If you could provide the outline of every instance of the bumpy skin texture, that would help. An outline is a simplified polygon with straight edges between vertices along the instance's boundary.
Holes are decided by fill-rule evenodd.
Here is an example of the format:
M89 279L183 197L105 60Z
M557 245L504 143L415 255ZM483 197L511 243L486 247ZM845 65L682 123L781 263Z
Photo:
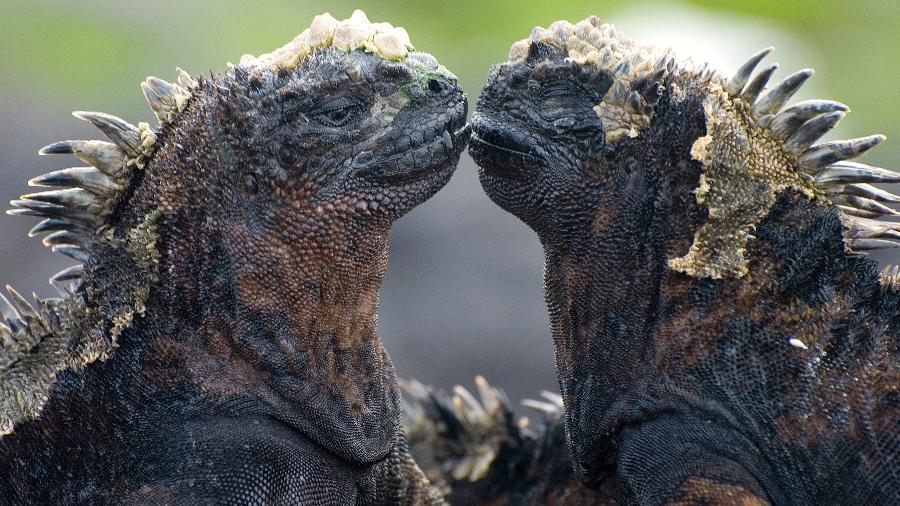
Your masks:
M608 144L594 107L613 81L608 71L566 60L564 51L536 41L523 61L494 67L477 105L470 151L481 168L480 177L489 198L536 230L546 253L546 290L569 441L577 474L590 487L616 487L624 504L897 504L900 500L898 349L900 295L880 284L875 262L845 253L844 233L838 212L790 189L783 191L756 230L747 250L748 274L724 279L697 278L671 270L667 260L685 255L709 211L694 198L703 166L690 155L693 143L707 132L702 104L708 89L670 73L661 83L652 122L635 137ZM787 344L791 338L805 342L807 350Z
M394 370L376 332L378 290L387 265L388 232L394 220L438 191L449 179L467 139L466 100L455 79L426 54L416 54L394 63L361 51L344 52L333 48L318 50L296 68L254 73L239 67L200 82L186 110L160 133L157 152L127 190L127 199L110 222L118 236L158 212L158 281L152 286L144 315L124 331L111 358L60 375L39 418L17 423L12 433L0 438L0 496L14 504L130 503L203 504L421 504L441 501L409 456L399 422L399 395ZM115 251L100 249L92 254L79 290L90 306L93 295L121 282L132 266ZM389 101L395 113L389 118L382 112Z

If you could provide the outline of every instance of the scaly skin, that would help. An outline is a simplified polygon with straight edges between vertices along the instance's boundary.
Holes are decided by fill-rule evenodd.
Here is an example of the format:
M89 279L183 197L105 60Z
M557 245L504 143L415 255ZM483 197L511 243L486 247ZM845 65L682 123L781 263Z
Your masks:
M465 97L453 76L428 55L416 53L391 61L365 51L322 47L294 66L273 70L242 65L199 82L183 112L159 132L155 152L127 188L124 199L107 223L117 238L153 217L159 265L142 313L123 330L110 357L58 375L38 418L18 421L11 434L0 438L0 497L17 504L127 503L206 504L417 504L442 502L409 456L400 426L399 393L393 368L376 330L379 287L388 263L388 235L393 221L437 192L448 182L468 137ZM98 241L92 250L77 292L89 308L134 268L130 258Z
M638 97L650 114L617 123L609 94L617 73L564 51L571 25L555 25L537 39L513 46L510 63L493 67L476 109L470 151L480 167L481 182L492 200L536 230L546 255L545 285L569 440L577 475L590 487L609 488L623 504L897 504L900 500L900 463L898 459L900 298L893 282L881 283L874 262L847 252L841 213L812 189L801 193L805 180L779 191L752 229L745 251L728 251L731 271L691 274L673 267L691 248L701 227L715 218L697 188L722 182L712 179L708 158L695 142L708 134L721 143L704 107L717 97L717 78L664 64L655 82L643 83ZM576 28L590 34L599 24L592 18ZM605 125L625 126L610 138Z

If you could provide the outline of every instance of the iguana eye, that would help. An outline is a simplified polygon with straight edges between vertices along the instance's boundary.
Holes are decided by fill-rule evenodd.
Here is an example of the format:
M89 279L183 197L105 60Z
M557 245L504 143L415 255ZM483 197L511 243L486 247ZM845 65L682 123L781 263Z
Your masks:
M334 127L341 127L347 124L358 114L361 109L358 104L349 104L343 106L324 110L316 115L316 119L325 126Z
M554 81L542 87L541 92L542 98L546 99L554 97L570 97L576 94L580 90L578 86L568 81Z

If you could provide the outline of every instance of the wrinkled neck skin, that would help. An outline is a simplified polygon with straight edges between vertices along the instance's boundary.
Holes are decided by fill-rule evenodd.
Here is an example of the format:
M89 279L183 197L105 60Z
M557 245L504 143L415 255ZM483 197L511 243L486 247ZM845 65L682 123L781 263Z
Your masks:
M755 232L747 252L749 273L740 279L695 278L669 269L668 260L686 254L707 213L690 191L697 187L702 167L686 153L700 132L687 126L676 131L649 130L611 156L635 158L634 170L596 202L597 214L588 219L566 221L576 226L552 237L541 236L546 258L545 285L560 385L566 407L566 426L577 474L589 486L596 487L616 466L616 447L623 430L667 416L699 417L724 423L749 414L734 412L741 407L714 403L719 386L697 378L726 366L733 346L755 347L755 343L766 343L763 350L750 349L740 363L778 359L799 349L788 345L789 338L800 339L812 348L817 340L854 338L833 336L823 329L855 325L853 307L883 295L873 262L844 254L842 225L835 210L821 206L791 191L784 192ZM801 362L792 359L773 365L767 374L775 382L798 375ZM760 390L760 405L765 406L766 376L753 380ZM764 431L751 438L755 441L776 440L778 435ZM805 416L778 409L772 413L774 419ZM661 118L658 124L669 125L677 124ZM736 390L747 390L747 386L730 386Z
M393 367L376 332L379 287L387 266L389 220L366 219L366 210L340 215L324 212L331 202L301 202L296 205L256 209L231 214L232 203L215 213L216 190L198 186L196 195L188 198L178 189L168 188L165 178L153 175L174 173L181 163L230 164L227 150L212 159L191 159L176 139L162 147L154 163L171 166L151 166L132 196L133 216L124 216L124 221L139 220L142 214L160 209L158 250L160 254L159 278L151 292L144 318L136 319L129 332L143 342L142 373L162 393L204 400L239 417L246 414L269 416L297 430L338 457L354 463L371 463L384 457L394 446L399 425L398 391ZM206 129L187 127L179 130L190 132L214 131L208 123Z
M620 231L604 238L585 235L577 242L579 248L565 248L557 241L544 241L545 257L545 296L549 312L559 382L566 408L566 426L577 474L590 487L600 481L598 466L610 465L613 457L608 446L609 433L602 434L597 430L603 427L615 428L620 419L608 420L620 396L628 390L628 385L641 381L647 373L647 357L652 355L653 342L660 315L661 285L665 272L665 248L654 241L653 232L661 226L651 215L644 224L627 223L613 224ZM618 246L628 237L633 237L636 248Z

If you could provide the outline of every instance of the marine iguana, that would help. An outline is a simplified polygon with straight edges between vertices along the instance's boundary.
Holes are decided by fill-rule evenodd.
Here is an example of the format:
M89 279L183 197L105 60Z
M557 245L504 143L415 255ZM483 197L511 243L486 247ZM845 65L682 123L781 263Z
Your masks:
M31 234L52 232L43 242L82 263L55 276L52 283L62 285L63 299L30 302L13 290L1 300L0 421L7 434L0 438L0 498L18 504L124 503L235 504L414 504L442 502L409 456L400 425L400 399L394 369L376 331L379 286L387 266L389 230L393 221L437 192L450 178L469 134L466 99L454 77L429 54L414 52L405 29L370 21L358 10L341 22L324 13L288 45L260 57L246 56L224 73L195 78L181 71L177 85L150 76L141 86L161 126L133 125L105 113L74 113L95 125L112 141L64 141L42 148L41 154L71 154L92 166L66 169L33 179L33 185L65 188L22 196L10 213L44 217Z
M775 65L753 75L753 70L772 49L760 50L728 80L706 67L676 59L669 50L637 44L593 16L574 25L560 20L513 45L507 63L493 67L477 104L470 148L489 198L535 230L545 251L545 286L568 437L577 475L589 486L620 490L620 502L631 504L900 504L900 362L898 358L900 299L896 270L879 275L875 262L860 255L868 249L897 246L900 225L877 218L899 214L885 204L900 202L900 198L870 184L900 181L898 173L850 161L884 140L883 135L813 144L847 113L846 105L817 99L783 107L813 72L801 69L763 94Z

